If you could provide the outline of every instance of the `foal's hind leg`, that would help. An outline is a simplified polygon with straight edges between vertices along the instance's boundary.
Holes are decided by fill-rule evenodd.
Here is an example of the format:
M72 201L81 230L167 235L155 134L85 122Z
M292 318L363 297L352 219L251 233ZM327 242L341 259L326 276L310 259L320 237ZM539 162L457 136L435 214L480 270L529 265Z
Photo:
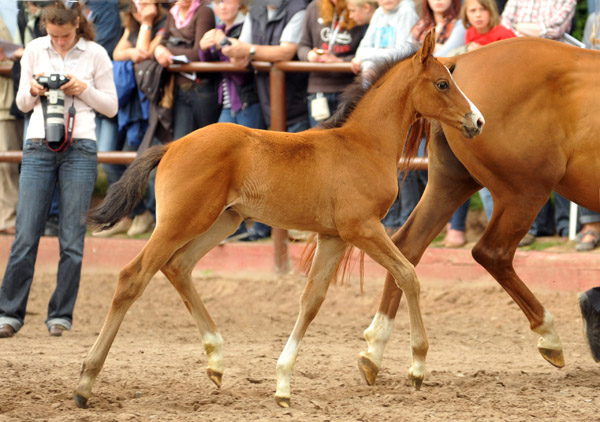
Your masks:
M78 407L85 407L91 393L92 386L104 363L110 348L126 313L130 307L142 294L154 274L166 263L173 253L180 245L155 231L141 252L128 264L120 272L111 307L98 337L83 363L79 384L74 393L74 398Z
M277 386L275 398L280 407L290 407L290 382L301 341L309 325L317 314L326 296L329 284L337 269L338 264L344 255L347 243L337 237L327 237L319 234L317 247L306 286L300 300L300 311L296 323L283 351L277 362Z
M516 273L513 266L514 255L520 240L527 232L533 222L538 211L548 197L541 194L537 202L531 196L518 198L504 198L504 202L496 201L494 205L494 211L493 216L481 238L475 246L472 253L475 260L487 270L516 302L530 322L530 329L540 335L538 342L538 349L542 356L551 364L559 368L565 365L561 341L554 327L553 317L543 306L526 286ZM513 205L528 203L527 207Z
M377 221L372 221L357 229L346 231L343 237L365 252L373 259L385 268L393 275L397 285L406 295L408 307L411 331L412 364L409 370L409 377L417 390L421 386L425 373L425 361L428 348L428 343L420 309L420 285L412 264L401 254L392 241L386 234L382 225Z
M204 348L208 358L207 371L209 378L220 388L223 371L223 356L222 352L223 342L222 338L196 290L192 282L191 274L194 267L197 262L227 236L235 232L242 219L235 211L225 211L207 232L177 251L162 270L180 295L183 301L194 320L201 335Z

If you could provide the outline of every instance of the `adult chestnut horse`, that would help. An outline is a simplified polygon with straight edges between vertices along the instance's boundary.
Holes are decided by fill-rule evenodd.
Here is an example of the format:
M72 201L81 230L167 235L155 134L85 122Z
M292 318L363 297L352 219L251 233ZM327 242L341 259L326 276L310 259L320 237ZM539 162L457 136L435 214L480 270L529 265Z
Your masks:
M444 61L453 69L455 80L486 117L486 127L477 139L469 140L444 123L432 127L429 149L429 181L421 200L406 223L392 238L402 253L416 266L427 247L448 221L454 210L483 185L491 191L494 203L493 215L483 235L472 250L473 256L500 284L519 306L529 321L531 329L539 335L538 350L544 358L557 367L564 366L562 346L553 324L553 318L518 276L513 267L513 258L520 240L527 232L541 207L547 200L552 190L587 208L600 212L600 53L546 40L531 38L516 38L490 45L474 52ZM371 325L364 333L369 349L359 355L359 368L368 384L374 384L402 294L388 274L378 311Z
M429 33L423 46L412 58L401 61L381 76L356 104L348 104L337 116L338 127L326 130L312 130L296 134L255 130L232 124L217 124L198 130L171 144L150 149L133 163L120 181L112 186L104 203L91 213L90 222L110 227L127 215L141 196L151 170L158 166L156 179L157 225L151 237L137 257L121 270L110 310L100 333L84 362L79 384L74 395L77 406L84 407L91 394L92 385L100 370L127 310L141 294L155 273L161 270L177 290L197 324L208 359L208 375L215 385L220 386L223 369L221 336L192 284L191 273L197 261L236 229L243 219L256 219L276 227L300 229L318 233L318 246L301 301L297 322L278 361L276 399L281 406L289 406L291 376L301 340L324 300L330 282L349 244L358 247L393 274L407 298L411 324L411 346L413 361L409 373L417 389L423 381L428 344L419 306L419 283L412 266L395 246L380 223L397 194L397 163L402 154L411 124L422 116L439 120L468 137L477 135L483 125L483 117L454 83L448 69L433 57L434 35Z

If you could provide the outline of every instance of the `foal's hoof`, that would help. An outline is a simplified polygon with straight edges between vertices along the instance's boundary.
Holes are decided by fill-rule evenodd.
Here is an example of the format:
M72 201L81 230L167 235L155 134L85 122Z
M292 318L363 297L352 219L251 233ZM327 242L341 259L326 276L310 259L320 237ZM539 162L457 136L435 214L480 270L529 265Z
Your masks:
M83 396L76 392L74 394L74 400L78 408L87 408L87 402L88 398L83 397Z
M409 372L408 376L411 381L413 386L417 391L420 390L422 384L424 379L424 374L419 376L420 375L415 375L412 367L410 370L409 368Z
M221 387L222 383L222 373L211 369L207 369L207 373L210 380L219 388Z
M359 371L364 381L370 386L374 385L376 379L380 368L372 362L369 358L365 356L361 353L358 360L358 365Z
M558 368L561 368L565 366L564 356L562 349L553 349L538 347L539 352L540 352L544 359L546 359L549 363Z
M283 408L289 408L291 404L291 402L290 397L282 397L275 395L275 400L278 406L282 407Z

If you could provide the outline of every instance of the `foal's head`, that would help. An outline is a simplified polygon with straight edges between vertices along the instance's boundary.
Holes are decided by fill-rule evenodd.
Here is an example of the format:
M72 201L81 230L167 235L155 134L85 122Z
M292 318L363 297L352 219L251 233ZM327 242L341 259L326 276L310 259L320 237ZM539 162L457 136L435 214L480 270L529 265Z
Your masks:
M433 56L435 45L435 32L431 31L426 37L421 48L412 58L413 74L413 81L412 102L417 113L417 117L424 117L437 120L462 132L463 136L470 138L479 134L485 122L483 117L475 105L469 100L455 83L449 70Z

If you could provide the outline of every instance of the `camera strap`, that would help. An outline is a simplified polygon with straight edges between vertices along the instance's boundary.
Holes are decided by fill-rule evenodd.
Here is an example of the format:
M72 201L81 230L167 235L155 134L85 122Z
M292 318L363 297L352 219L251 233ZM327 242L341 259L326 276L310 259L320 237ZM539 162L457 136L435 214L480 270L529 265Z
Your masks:
M63 152L67 150L72 143L73 139L73 127L74 129L76 111L74 107L74 95L72 98L72 103L68 110L66 123L65 128L65 137L62 143L61 143L56 147L51 146L46 138L46 144L49 149L54 152ZM47 117L47 105L48 101L45 95L41 95L40 98L42 106L44 121L46 121Z

